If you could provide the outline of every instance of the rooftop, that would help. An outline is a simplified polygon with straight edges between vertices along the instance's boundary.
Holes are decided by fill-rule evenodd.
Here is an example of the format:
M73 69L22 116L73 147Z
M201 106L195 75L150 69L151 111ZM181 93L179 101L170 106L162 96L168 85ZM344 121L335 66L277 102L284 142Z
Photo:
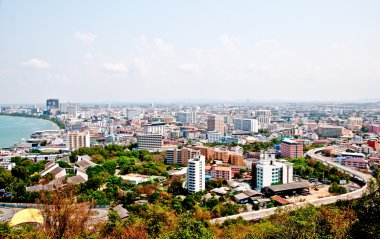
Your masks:
M303 182L294 182L286 184L270 186L266 187L275 192L290 190L302 188L306 188L310 187L310 183L306 181L301 181Z

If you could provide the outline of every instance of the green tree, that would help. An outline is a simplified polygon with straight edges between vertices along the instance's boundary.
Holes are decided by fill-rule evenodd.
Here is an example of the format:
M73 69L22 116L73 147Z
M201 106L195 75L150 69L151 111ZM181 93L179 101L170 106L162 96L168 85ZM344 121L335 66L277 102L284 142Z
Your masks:
M184 193L184 190L182 186L183 182L182 178L178 176L174 176L176 177L173 177L168 188L168 192L175 195L180 195Z
M116 171L117 164L116 162L112 160L113 161L108 161L103 164L103 168L111 175L114 175L115 173L115 169Z
M341 186L335 182L334 183L333 182L329 188L329 192L331 193L338 194L343 194L347 193L347 190L342 186Z
M168 239L210 239L215 238L212 232L208 230L205 226L203 222L195 220L189 217L185 216L179 221L179 222L175 230L174 230L169 234Z
M380 238L380 188L377 183L376 185L373 181L369 186L369 192L353 203L353 208L358 219L352 227L350 233L352 238Z

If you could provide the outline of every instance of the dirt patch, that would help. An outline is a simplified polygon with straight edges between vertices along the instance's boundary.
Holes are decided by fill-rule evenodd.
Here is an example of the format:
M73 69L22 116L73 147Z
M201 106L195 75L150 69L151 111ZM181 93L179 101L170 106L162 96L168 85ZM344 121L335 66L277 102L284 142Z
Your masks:
M329 190L329 186L328 185L324 185L326 186L321 187L316 190L315 188L311 188L310 190L310 194L308 195L302 196L298 196L292 197L288 199L287 200L293 203L308 201L316 199L328 197L333 196L333 194L329 193L328 188Z

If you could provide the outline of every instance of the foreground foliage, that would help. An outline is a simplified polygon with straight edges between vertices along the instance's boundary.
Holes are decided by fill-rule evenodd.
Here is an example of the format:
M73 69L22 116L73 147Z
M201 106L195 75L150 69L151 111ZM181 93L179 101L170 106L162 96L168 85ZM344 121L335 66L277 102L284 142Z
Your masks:
M333 205L318 207L310 205L294 211L278 210L276 214L258 222L248 222L241 219L225 221L222 225L211 225L197 207L195 211L191 212L178 213L174 210L159 204L148 204L136 206L130 210L130 216L122 221L115 212L110 211L108 223L91 224L88 217L80 217L80 223L74 225L69 221L78 216L77 212L85 213L79 210L70 210L80 205L71 200L66 199L72 195L66 192L59 192L51 194L49 204L62 205L55 213L44 213L48 218L52 218L67 226L63 228L57 227L53 229L48 226L37 228L29 226L10 228L5 224L0 224L1 238L133 238L137 239L160 238L170 239L179 238L203 238L207 239L214 238L258 239L289 238L380 238L380 190L374 186L371 186L368 194L359 199L352 201L340 201ZM63 199L53 199L58 195ZM59 215L66 215L61 219ZM67 205L71 205L69 211Z

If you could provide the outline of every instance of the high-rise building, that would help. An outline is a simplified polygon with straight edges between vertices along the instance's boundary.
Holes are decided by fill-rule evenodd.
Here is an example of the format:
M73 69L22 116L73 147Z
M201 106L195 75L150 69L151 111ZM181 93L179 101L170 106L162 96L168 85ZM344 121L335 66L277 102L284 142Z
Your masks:
M49 112L52 109L57 109L58 111L59 107L59 100L57 99L48 99L46 102L46 107Z
M189 160L188 165L187 171L186 182L188 192L193 193L206 190L205 189L205 157L202 155L198 155L191 159Z
M86 147L90 147L90 136L89 132L68 132L68 147L71 151L75 150L79 148Z
M47 111L43 114L53 115L57 115L57 114L59 110L59 100L57 99L49 99L46 101L46 105Z
M264 158L265 159L261 159L258 164L253 167L253 176L257 180L254 180L255 184L252 186L258 190L260 190L265 187L280 183L285 184L293 182L293 164L285 161L276 161L274 154L265 153Z
M220 133L222 135L224 135L224 117L219 115L212 115L208 117L207 126L207 130L210 131L216 131Z
M163 136L160 134L140 134L142 135L137 135L137 139L138 149L145 149L152 152L156 151L160 151L162 150L163 142Z
M177 112L176 115L177 122L179 122L185 125L188 124L189 124L189 112Z
M234 129L237 130L248 131L257 133L258 131L258 120L254 119L247 119L238 118L234 119Z
M185 125L190 124L196 123L197 112L178 112L177 114L176 112L177 121Z
M280 148L281 152L281 156L285 158L299 158L303 157L303 144L295 141L293 140L283 140L281 143Z

